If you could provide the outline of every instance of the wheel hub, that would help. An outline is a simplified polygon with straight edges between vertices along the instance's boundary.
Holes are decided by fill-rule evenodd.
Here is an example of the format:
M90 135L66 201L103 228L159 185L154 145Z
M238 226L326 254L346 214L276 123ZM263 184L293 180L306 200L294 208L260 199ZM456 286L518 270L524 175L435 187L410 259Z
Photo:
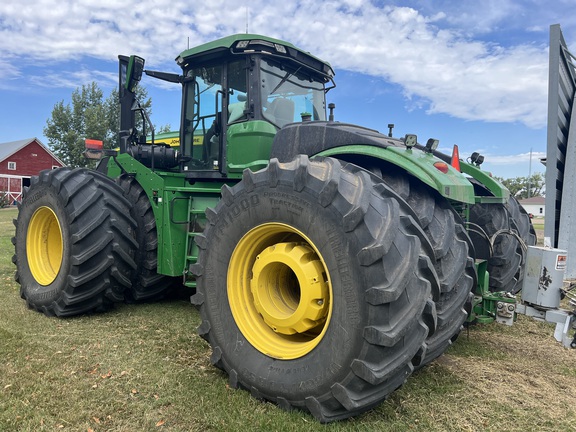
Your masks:
M297 333L304 333L316 327L320 321L325 319L328 308L328 288L322 264L315 252L309 246L292 243L279 243L267 248L257 256L252 271L253 275L250 285L255 307L272 330L279 333L289 335Z
M234 320L240 331L253 347L268 356L280 359L294 359L304 356L315 348L323 338L329 326L333 304L330 276L325 263L319 251L314 244L305 234L291 226L275 222L260 225L247 232L239 241L229 261L227 277L227 291L229 304Z
M45 206L37 208L30 220L27 233L26 244L26 251L29 267L33 277L41 285L46 286L52 283L56 279L61 267L63 255L63 242L61 228L59 221L53 210Z

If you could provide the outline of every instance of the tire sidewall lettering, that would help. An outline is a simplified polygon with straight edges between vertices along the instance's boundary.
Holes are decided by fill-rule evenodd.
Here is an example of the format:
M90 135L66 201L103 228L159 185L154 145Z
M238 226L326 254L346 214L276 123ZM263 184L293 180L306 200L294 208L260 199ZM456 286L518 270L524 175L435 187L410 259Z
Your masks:
M229 225L234 223L235 219L239 217L244 211L248 211L252 208L259 206L260 202L260 197L257 195L252 195L248 197L243 199L238 203L231 206L229 211L226 215L226 217L221 220L218 227L216 228L219 234L222 235L225 229L229 227Z

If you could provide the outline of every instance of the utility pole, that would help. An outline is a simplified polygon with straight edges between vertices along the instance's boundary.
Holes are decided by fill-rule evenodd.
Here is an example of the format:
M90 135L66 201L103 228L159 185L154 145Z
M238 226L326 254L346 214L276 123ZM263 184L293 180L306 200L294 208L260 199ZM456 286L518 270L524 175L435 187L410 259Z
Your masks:
M532 156L532 149L531 147L530 152L529 168L528 183L527 198L529 199L531 195L531 174Z

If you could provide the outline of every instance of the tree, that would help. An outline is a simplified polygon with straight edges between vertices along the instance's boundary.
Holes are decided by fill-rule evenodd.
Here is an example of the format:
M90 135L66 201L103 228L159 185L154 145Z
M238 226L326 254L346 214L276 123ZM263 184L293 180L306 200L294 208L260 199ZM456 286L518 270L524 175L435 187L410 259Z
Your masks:
M114 148L118 146L118 135L120 120L120 111L118 91L115 87L111 92L109 96L104 103L106 109L107 115L106 119L108 127L108 133L104 140L104 148ZM148 96L146 88L140 85L136 87L136 98L140 103L141 107L144 108L150 117L152 116L152 101ZM143 131L143 123L142 116L137 112L135 117L136 123L136 127L139 131Z
M83 167L91 165L89 161L83 157L85 139L95 139L102 140L105 148L115 148L118 144L117 139L119 127L119 120L120 110L117 90L113 90L107 99L103 99L103 91L93 82L76 89L72 94L71 103L67 104L62 101L58 102L54 107L51 118L47 120L47 124L44 129L44 133L53 152L67 165L73 167ZM151 115L152 100L147 96L146 88L139 86L136 92L137 97L141 102L142 107Z
M536 173L528 177L518 177L507 179L496 177L503 185L507 187L512 195L518 199L525 199L529 197L536 197L544 195L545 180L542 173ZM530 194L528 196L528 190L530 190Z
M167 124L165 125L158 127L160 128L155 128L155 134L158 135L158 134L172 132L171 124Z
M82 154L84 150L84 138L103 139L106 132L105 113L102 102L103 94L95 82L89 85L83 85L81 89L76 89L72 94L72 103L65 105L63 100L56 104L52 112L52 117L47 121L47 125L44 129L44 134L48 137L48 142L56 155L68 166L86 166L86 161Z

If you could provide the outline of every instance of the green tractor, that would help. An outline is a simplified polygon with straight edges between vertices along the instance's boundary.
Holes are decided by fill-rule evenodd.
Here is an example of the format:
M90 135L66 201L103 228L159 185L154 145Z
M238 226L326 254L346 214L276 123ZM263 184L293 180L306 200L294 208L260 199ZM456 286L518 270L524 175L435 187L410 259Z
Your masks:
M15 250L16 277L28 306L47 315L66 316L107 310L119 301L146 301L161 298L178 282L192 289L191 302L200 309L201 323L197 331L212 347L211 363L228 374L230 387L247 389L255 397L277 403L281 408L307 410L322 423L347 418L376 406L405 382L412 372L438 358L457 337L473 307L477 278L475 259L486 260L494 290L516 292L520 285L524 255L522 245L536 242L529 218L505 188L479 168L482 156L475 154L469 162L437 152L438 140L431 139L421 146L414 134L399 138L362 127L334 121L332 104L327 114L325 94L334 87L332 66L285 41L243 33L183 51L176 60L183 74L145 71L143 58L119 56L121 123L118 150L89 151L103 156L94 170L65 168L42 172L25 192L16 223ZM159 141L133 93L143 73L182 86L181 126L176 146ZM144 117L144 130L136 130L136 114Z

